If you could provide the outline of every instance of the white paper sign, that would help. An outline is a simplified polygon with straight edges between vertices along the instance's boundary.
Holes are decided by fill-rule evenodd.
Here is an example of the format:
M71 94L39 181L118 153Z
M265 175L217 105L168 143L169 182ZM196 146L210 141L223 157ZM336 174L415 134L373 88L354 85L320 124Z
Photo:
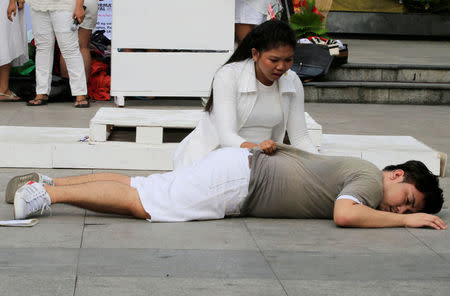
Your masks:
M97 25L95 30L105 30L105 31L104 35L110 39L111 39L112 21L112 0L98 0L98 14Z

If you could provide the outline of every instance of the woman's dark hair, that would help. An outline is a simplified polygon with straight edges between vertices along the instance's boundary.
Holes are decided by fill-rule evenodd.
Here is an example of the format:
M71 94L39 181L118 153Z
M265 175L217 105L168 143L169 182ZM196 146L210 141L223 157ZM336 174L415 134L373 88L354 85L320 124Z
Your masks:
M247 34L247 35L239 45L233 54L224 65L245 60L252 57L252 48L255 48L259 53L283 46L292 46L294 49L297 42L294 31L291 28L287 23L277 20L269 20L257 26ZM213 106L213 91L211 88L211 94L205 107L205 111L210 112Z
M443 203L443 192L439 185L439 181L437 176L431 173L427 167L421 161L412 160L398 165L391 165L384 168L383 171L393 171L399 169L404 170L404 177L403 182L408 183L414 185L417 190L424 194L425 198L424 200L425 204L421 212L429 213L430 214L434 214L440 211L442 207Z

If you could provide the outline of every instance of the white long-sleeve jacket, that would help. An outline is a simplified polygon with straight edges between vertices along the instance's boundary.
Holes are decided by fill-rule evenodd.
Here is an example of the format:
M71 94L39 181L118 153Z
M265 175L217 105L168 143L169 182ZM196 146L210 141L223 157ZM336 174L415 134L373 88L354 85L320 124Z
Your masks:
M240 136L239 132L246 122L257 100L257 84L253 59L248 59L244 61L228 64L219 69L214 78L213 87L214 102L211 114L206 111L197 126L178 146L174 155L174 169L187 166L209 152L220 147L238 147L247 140ZM297 75L289 69L279 80L279 89L283 115L283 121L273 128L271 139L277 142L283 142L285 131L287 130L291 144L300 149L313 153L317 152L309 136L304 115L304 96L303 87ZM260 139L261 142L267 139Z

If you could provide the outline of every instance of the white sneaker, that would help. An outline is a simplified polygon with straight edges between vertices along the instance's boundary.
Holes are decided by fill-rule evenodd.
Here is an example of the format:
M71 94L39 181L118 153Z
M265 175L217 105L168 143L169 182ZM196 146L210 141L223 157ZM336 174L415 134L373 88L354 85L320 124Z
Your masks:
M54 182L52 178L42 174L38 173L30 173L30 174L19 176L17 176L13 178L8 182L5 192L5 199L6 203L14 203L14 197L17 190L25 184L31 181L42 183L46 185L55 186Z
M37 183L32 180L18 189L15 195L14 202L14 209L15 219L25 219L39 212L42 214L46 210L51 210L50 208L51 202L50 197L41 183Z

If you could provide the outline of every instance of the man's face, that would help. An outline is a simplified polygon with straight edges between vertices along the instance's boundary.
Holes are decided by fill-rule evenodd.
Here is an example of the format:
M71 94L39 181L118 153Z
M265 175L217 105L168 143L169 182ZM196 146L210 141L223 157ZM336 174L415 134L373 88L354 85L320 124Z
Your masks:
M388 173L387 179L384 179L383 184L383 197L378 209L384 211L403 214L419 212L423 208L425 203L424 201L425 197L424 194L417 190L413 184L403 182L404 177L404 173L401 169Z

